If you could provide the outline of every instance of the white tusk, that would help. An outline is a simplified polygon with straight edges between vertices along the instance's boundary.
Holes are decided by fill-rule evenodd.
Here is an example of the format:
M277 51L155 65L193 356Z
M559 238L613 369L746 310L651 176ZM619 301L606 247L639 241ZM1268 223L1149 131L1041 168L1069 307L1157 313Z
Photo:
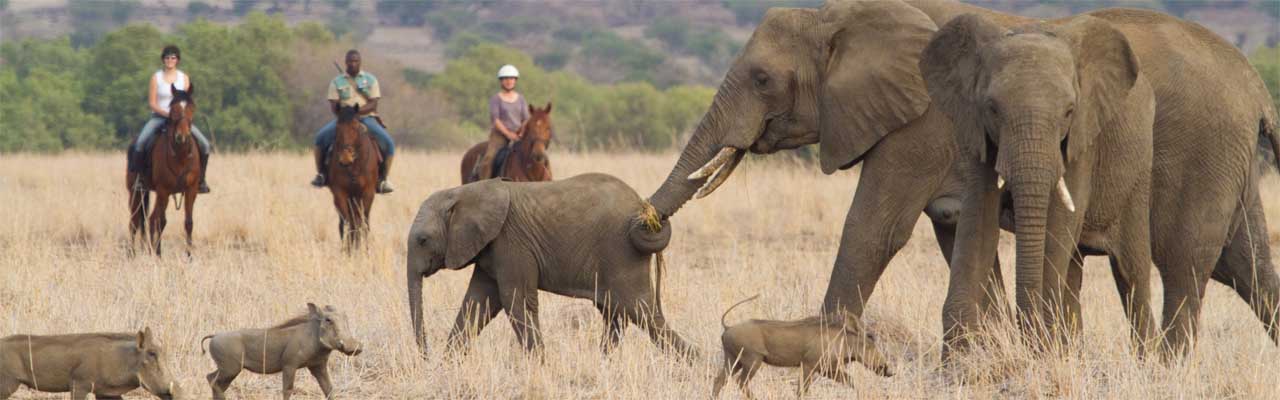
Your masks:
M1066 184L1064 178L1060 178L1058 182L1057 188L1061 199L1068 211L1075 212L1075 208L1074 203L1071 196Z
M1003 177L998 175L997 178L997 189L1003 189L1004 185L1005 185L1005 181Z
M711 175L718 170L735 155L738 149L731 147L725 147L719 151L717 155L715 156L703 166L687 177L690 180L696 180L705 178Z
M698 191L695 195L695 199L700 199L709 195L725 182L741 160L741 157L734 157L725 164L715 171L710 180L705 183Z

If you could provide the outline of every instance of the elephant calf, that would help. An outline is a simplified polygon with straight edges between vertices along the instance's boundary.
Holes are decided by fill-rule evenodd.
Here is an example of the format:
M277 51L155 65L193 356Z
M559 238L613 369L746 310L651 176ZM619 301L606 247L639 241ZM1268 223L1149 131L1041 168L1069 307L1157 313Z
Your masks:
M97 399L115 398L140 387L163 399L171 399L177 389L175 381L171 379L162 360L166 358L166 353L148 327L137 333L92 333L42 336L30 335L16 335L0 338L0 399L7 399L22 385L43 392L70 392L73 399L84 399L87 393L93 393Z
M722 314L724 367L713 383L713 398L718 397L730 373L735 373L739 386L747 399L752 397L748 389L749 381L763 364L785 367L801 367L802 373L798 388L798 397L805 394L815 372L842 383L849 384L853 381L843 370L844 364L857 360L881 376L889 377L893 375L884 357L875 346L874 337L866 333L859 318L845 318L843 313L802 319L793 321L752 320L729 327L725 322L726 315L739 305L758 298L758 295L736 303Z
M328 358L332 351L336 350L348 355L358 355L361 351L361 343L349 336L347 317L332 306L318 307L312 303L308 303L308 312L267 329L248 329L205 336L201 341L209 340L209 353L218 368L206 376L211 387L213 399L224 399L226 390L243 368L261 374L282 373L283 399L289 399L292 393L295 373L298 368L307 368L316 380L326 398L330 397L332 387L327 368Z
M507 312L520 342L531 352L541 348L537 290L578 298L592 299L607 325L604 346L606 351L616 344L629 321L639 322L658 346L692 356L693 349L666 325L659 295L662 269L660 256L655 289L649 266L650 256L663 250L670 240L670 225L663 225L654 232L638 218L647 205L629 186L614 177L601 174L586 174L559 181L518 183L491 179L436 192L422 203L408 235L407 284L414 336L421 350L426 351L423 333L422 280L445 268L458 270L474 263L476 267L449 337L449 348L464 348L471 335L477 334L501 311Z

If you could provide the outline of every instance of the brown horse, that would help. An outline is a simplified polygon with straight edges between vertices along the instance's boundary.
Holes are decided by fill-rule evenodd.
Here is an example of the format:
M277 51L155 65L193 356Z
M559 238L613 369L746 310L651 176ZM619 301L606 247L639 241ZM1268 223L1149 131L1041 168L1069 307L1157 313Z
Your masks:
M552 105L549 101L544 109L539 109L532 105L529 106L530 117L516 133L521 139L513 147L500 171L495 169L495 177L500 177L519 182L530 181L550 181L552 177L550 162L546 152L553 137L553 131L550 116ZM475 165L484 154L488 142L481 142L472 147L464 155L460 169L463 185L478 180L473 173Z
M380 153L376 144L358 118L359 106L339 108L335 142L329 154L327 162L327 184L333 196L334 204L340 217L339 226L339 233L345 244L348 251L354 250L367 235L370 211L378 182L378 169Z
M193 100L194 84L186 91L181 91L174 87L170 87L174 95L170 105L170 112L163 130L157 133L151 147L149 171L140 174L127 172L126 183L129 193L129 206L131 211L130 234L134 241L150 233L149 247L157 256L161 256L161 237L167 223L166 210L170 196L182 195L182 203L175 206L185 211L184 229L186 234L187 252L189 257L192 248L193 208L197 196L201 173L197 144L191 133L191 125L197 108ZM148 211L150 190L156 194L155 206ZM148 226L144 225L149 211L151 215ZM146 186L149 190L136 190ZM132 142L129 149L135 148Z

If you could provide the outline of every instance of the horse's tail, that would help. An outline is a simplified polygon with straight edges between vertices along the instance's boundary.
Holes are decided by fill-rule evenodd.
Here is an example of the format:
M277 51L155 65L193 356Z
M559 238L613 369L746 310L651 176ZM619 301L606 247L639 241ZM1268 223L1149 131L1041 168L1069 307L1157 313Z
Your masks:
M745 303L749 302L758 298L760 294L756 294L746 299L740 301L736 303L727 309L722 315L721 322L722 328L726 329L728 328L727 324L725 320L730 311L739 306Z

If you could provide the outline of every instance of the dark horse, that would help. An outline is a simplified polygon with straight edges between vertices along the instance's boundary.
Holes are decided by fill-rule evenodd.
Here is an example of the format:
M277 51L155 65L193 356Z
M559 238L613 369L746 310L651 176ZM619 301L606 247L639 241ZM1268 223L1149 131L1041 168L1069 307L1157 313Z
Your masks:
M193 100L194 84L186 91L181 91L174 87L170 88L174 94L166 123L156 135L152 144L148 168L142 173L126 173L126 186L129 191L129 205L131 214L130 233L134 241L150 233L149 246L157 256L161 255L161 237L167 221L165 212L170 196L182 195L183 204L177 205L185 211L184 229L186 234L187 252L188 257L192 248L193 208L197 196L201 173L197 144L191 134L191 125L197 108ZM156 192L156 201L153 209L148 210L150 190ZM149 211L151 213L149 224L144 226ZM130 152L135 147L130 142Z
M550 116L552 105L549 101L544 109L539 109L529 105L530 117L520 128L516 134L522 138L513 147L503 163L501 154L494 159L495 166L501 163L501 168L493 168L495 177L500 177L519 182L528 181L550 181L552 177L550 163L546 153L553 135L553 131ZM478 180L473 173L473 167L483 155L488 142L481 142L469 149L464 155L461 165L461 173L463 185Z
M361 243L368 231L370 209L373 202L378 181L378 169L380 153L376 144L358 118L359 107L342 106L339 110L336 131L336 139L327 158L327 184L333 196L334 205L339 215L339 233L349 252Z

